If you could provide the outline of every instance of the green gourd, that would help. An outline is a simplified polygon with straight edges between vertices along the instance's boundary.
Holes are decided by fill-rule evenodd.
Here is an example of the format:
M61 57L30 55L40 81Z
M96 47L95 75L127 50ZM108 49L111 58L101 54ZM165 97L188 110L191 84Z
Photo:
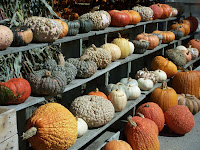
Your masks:
M134 53L138 54L142 54L145 53L149 46L149 42L144 40L138 40L140 41L136 40L132 40L131 42L134 44L135 48Z
M66 22L68 25L69 29L67 35L71 36L76 35L79 33L80 24L78 20L73 20L75 21L70 21Z
M80 24L79 33L86 33L92 30L94 25L93 21L89 19L90 20L84 20L80 19L79 22Z
M177 40L181 39L184 35L184 32L183 32L179 30L171 30L171 33L172 31L175 35L175 39Z

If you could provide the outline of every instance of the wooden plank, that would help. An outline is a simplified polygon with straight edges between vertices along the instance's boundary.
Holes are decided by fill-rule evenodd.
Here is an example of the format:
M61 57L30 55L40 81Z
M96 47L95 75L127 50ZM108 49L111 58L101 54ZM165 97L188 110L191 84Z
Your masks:
M5 141L4 140L1 144L0 142L0 149L3 150L19 150L18 141L18 134L15 134L15 135L11 137Z
M73 146L68 149L69 150L76 150L80 148L90 141L95 137L97 136L111 125L117 120L130 110L140 102L146 97L145 95L141 95L138 99L134 100L131 100L127 101L127 105L126 105L125 109L120 112L116 112L115 115L112 120L105 125L99 128L91 129L88 130L87 133L85 133L82 137L78 138L76 142Z
M0 108L0 143L1 143L9 138L14 135L17 134L17 128L16 115L16 111L14 109Z

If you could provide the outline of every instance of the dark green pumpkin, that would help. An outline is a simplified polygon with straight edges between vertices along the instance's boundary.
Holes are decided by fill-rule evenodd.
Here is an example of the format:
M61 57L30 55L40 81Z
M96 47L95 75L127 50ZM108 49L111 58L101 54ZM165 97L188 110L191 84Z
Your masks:
M69 29L67 35L71 36L76 35L79 33L80 24L78 20L74 20L74 21L65 22L68 24Z
M175 35L175 39L177 40L181 39L184 35L184 32L177 30L171 30L171 33L172 31Z
M33 38L33 33L31 29L25 26L21 26L19 27L12 27L11 29L13 33L13 41L11 45L12 46L24 46L29 44L29 42L30 44Z
M89 19L90 20L84 20L80 19L79 22L80 24L79 33L86 33L92 30L94 25L93 21Z
M146 49L147 50L149 46L149 42L144 40L138 40L140 41L136 40L132 40L131 42L133 43L135 47L134 52L134 53L139 54L143 54L145 51L146 53Z

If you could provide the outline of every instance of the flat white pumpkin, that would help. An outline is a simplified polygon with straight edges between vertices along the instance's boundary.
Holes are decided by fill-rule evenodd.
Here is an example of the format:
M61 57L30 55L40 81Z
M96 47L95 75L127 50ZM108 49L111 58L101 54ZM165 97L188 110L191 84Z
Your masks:
M138 81L138 87L142 90L147 91L153 88L154 85L152 80L143 78L139 78Z
M129 41L129 45L130 49L129 51L129 55L133 54L135 48L133 43Z
M167 75L164 71L157 69L159 70L155 70L154 73L154 75L155 73L158 78L157 79L158 82L162 82L166 80L167 79Z
M134 85L138 86L138 84L137 80L133 79L130 77L126 78L123 78L119 81L122 83L126 85Z
M77 118L77 123L78 133L77 137L80 137L84 135L88 130L88 126L86 122L81 118Z
M139 87L135 85L126 85L128 89L129 93L129 100L134 100L138 98L141 94L141 91Z

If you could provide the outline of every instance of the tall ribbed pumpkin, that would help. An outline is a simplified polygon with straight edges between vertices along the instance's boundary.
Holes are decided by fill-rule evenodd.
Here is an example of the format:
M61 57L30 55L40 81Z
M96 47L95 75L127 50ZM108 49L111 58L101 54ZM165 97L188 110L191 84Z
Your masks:
M76 119L72 114L70 111L60 104L56 103L49 103L39 107L32 115L27 124L26 127L27 130L26 133L23 133L23 139L28 139L28 140L31 144L34 150L65 150L72 146L76 141L77 137L77 123Z
M128 118L128 122L125 127L125 132L126 138L128 142L132 147L135 150L159 150L159 144L158 135L146 124L141 120L143 119L137 120L136 120L130 116ZM127 133L129 134L126 134Z
M177 105L178 105L178 96L176 92L173 88L169 87L168 87L166 82L163 82L161 87L156 88L151 94L150 97L150 101L157 103L161 108L163 111L164 112L170 107Z
M178 72L174 77L172 81L172 86L176 91L179 94L186 94L195 95L198 99L199 95L199 89L200 85L199 81L200 83L198 76L195 72L196 71L191 71L183 70L185 71Z

